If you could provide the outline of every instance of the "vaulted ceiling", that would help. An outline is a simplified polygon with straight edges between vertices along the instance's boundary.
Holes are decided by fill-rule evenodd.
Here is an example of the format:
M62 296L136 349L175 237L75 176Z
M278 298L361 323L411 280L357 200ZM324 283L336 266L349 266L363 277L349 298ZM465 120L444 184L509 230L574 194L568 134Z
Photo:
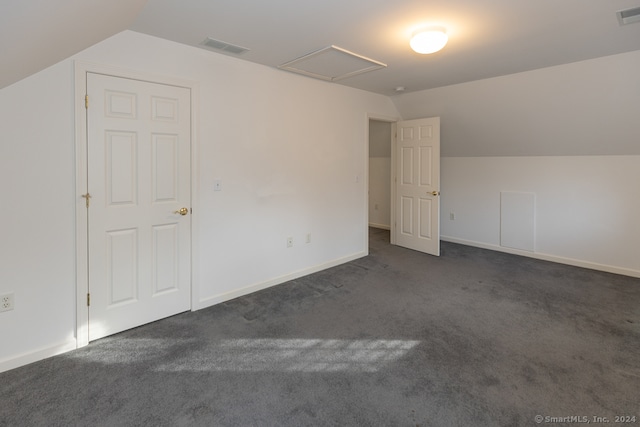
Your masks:
M86 48L130 27L146 3L146 0L3 0L0 4L0 88L7 86L60 61Z
M0 3L0 87L4 87L76 53L114 34L127 29L197 47L208 37L248 48L248 52L238 55L224 53L241 59L275 67L321 48L334 45L387 64L386 68L341 80L340 84L388 95L395 94L395 87L402 86L409 92L562 64L640 49L640 22L624 25L618 22L616 11L640 7L640 0L393 0L326 0L320 1L274 0L6 0ZM442 51L431 55L421 55L409 50L408 41L413 29L429 23L447 27L450 42Z

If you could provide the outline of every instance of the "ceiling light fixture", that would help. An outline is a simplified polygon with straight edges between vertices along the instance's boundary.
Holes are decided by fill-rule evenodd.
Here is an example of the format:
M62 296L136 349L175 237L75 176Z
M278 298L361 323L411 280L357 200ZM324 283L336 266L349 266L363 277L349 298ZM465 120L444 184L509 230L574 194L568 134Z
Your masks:
M442 49L447 44L448 38L445 28L438 26L431 26L433 27L428 27L417 30L412 36L410 42L411 48L416 52L422 54L429 54L434 53Z

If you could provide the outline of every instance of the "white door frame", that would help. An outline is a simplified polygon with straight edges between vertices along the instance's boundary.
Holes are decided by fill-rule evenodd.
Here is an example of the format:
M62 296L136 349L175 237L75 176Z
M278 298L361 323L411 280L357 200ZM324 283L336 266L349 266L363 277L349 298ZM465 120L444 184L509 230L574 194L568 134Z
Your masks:
M391 133L391 193L390 208L391 206L390 218L391 244L395 244L395 210L392 205L395 199L395 187L394 183L395 173L395 150L396 142L394 136L396 129L396 123L402 119L396 117L367 113L366 118L365 171L366 192L365 203L365 229L364 233L365 239L365 252L369 254L369 184L369 146L370 142L369 127L370 120L391 123L392 128Z
M87 295L89 289L88 274L88 213L85 200L82 195L87 193L87 135L85 98L87 83L86 75L88 72L187 88L191 90L191 204L193 211L191 219L191 309L197 308L199 299L197 273L197 243L199 210L197 204L197 164L196 142L197 134L196 129L198 84L196 82L142 72L133 71L116 67L82 61L75 61L75 82L74 101L75 119L76 181L75 185L76 223L76 345L78 349L89 344Z

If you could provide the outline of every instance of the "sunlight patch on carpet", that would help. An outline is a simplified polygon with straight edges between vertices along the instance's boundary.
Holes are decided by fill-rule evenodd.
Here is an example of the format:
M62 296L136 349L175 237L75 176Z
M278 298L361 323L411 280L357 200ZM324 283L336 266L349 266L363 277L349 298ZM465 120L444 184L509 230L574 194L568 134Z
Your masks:
M85 360L96 363L107 364L128 364L143 361L160 360L173 351L194 341L190 339L141 338L120 338L115 340L97 343L86 347L78 351L65 354L65 357Z
M400 358L421 342L420 341L402 340L334 340L312 339L236 339L220 341L176 360L159 366L156 370L170 372L191 371L196 372L215 371L262 372L276 371L295 372L375 372L384 366Z

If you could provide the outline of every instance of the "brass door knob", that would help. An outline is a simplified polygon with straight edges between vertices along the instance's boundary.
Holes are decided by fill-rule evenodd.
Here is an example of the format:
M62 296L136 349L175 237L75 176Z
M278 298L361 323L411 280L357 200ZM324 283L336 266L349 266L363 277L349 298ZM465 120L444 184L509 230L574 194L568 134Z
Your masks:
M188 209L189 208L183 207L173 213L179 214L183 216L187 215L189 211Z
M440 195L440 192L439 191L433 191L430 193L432 196L436 196Z

